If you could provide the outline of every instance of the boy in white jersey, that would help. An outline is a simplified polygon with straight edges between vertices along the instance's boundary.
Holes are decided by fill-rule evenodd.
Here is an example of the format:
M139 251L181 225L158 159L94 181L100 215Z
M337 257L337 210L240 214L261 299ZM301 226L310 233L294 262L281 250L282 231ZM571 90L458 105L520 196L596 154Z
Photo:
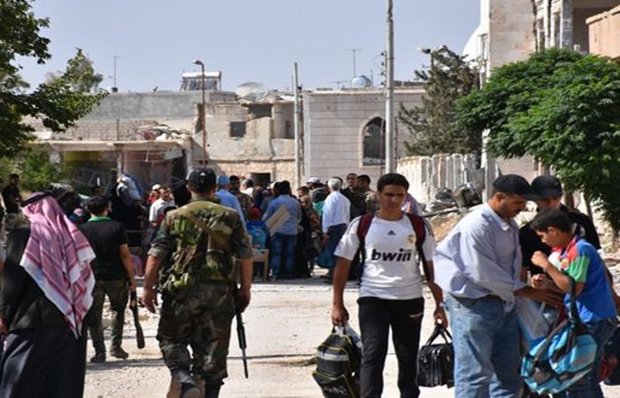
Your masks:
M416 258L416 237L411 220L400 210L410 185L405 177L395 173L389 173L382 176L377 183L380 208L374 216L364 239L365 260L360 285L359 318L363 347L363 354L360 378L361 398L380 397L383 389L383 371L387 350L389 329L392 328L393 342L399 365L398 385L402 397L410 398L420 396L416 380L417 368L417 358L424 305L421 273ZM335 252L338 258L333 277L333 305L331 314L333 325L343 325L348 319L348 313L344 305L343 294L352 260L359 249L360 242L357 232L360 222L359 217L352 221ZM427 260L425 270L426 278L436 303L434 314L435 321L447 327L447 317L441 305L443 298L441 289L433 282L433 262ZM424 258L432 259L436 240L428 229L423 244Z

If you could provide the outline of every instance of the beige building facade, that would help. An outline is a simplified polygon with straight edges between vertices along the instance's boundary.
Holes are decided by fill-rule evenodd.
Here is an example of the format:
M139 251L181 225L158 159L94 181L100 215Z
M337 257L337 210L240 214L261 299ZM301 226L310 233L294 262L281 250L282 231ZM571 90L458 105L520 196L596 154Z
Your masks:
M586 22L588 26L589 38L589 48L591 53L601 55L620 60L620 5L612 9L588 18Z
M73 183L83 192L93 185L107 185L120 173L128 173L135 177L145 188L155 183L175 183L185 178L190 169L203 165L203 135L198 115L202 101L200 91L125 93L111 93L89 114L77 122L77 127L60 134L50 133L37 120L30 121L37 131L37 144L51 149L52 159L70 164L75 172ZM294 176L293 143L293 102L271 94L259 102L242 101L232 92L212 91L206 93L206 158L209 166L224 174L251 177L264 183L278 179L290 179Z
M385 110L385 93L381 90L368 88L360 89L309 92L304 94L303 115L304 113L303 174L304 178L316 177L325 180L333 176L345 177L347 173L366 174L370 176L373 184L384 171L385 145L384 128ZM394 91L394 108L397 112L401 105L409 108L421 105L421 98L424 91L421 87L399 88ZM396 158L406 156L404 142L409 139L409 130L397 120L395 129L397 137Z

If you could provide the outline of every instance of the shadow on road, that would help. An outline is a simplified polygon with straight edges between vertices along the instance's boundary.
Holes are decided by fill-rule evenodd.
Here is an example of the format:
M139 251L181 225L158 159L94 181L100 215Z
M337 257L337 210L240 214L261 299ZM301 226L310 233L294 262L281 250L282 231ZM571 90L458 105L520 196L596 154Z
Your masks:
M122 360L118 360L110 361L103 363L87 363L87 372L95 372L111 370L116 370L131 367L145 368L146 367L159 367L163 366L163 360L160 356L156 358L137 358Z

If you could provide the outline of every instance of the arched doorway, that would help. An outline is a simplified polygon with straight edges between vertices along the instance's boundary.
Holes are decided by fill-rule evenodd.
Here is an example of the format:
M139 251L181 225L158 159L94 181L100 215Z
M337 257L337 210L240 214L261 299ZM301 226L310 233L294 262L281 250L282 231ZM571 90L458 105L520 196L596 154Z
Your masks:
M375 117L366 124L363 130L363 165L380 165L385 163L385 138L384 140L385 126L384 119L380 117Z

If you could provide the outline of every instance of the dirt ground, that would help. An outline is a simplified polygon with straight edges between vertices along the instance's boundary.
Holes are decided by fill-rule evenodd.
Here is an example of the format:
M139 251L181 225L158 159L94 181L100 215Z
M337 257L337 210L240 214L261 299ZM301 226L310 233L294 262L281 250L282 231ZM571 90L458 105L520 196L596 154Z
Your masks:
M236 337L233 331L229 361L229 375L220 395L224 398L259 397L306 397L321 398L321 393L311 375L315 367L311 362L315 349L329 333L331 329L329 314L331 303L331 287L327 285L318 276L310 279L272 283L254 283L252 303L244 315L248 345L247 354L249 358L249 379L245 379ZM158 316L147 314L146 310L141 309L142 323L146 338L146 347L142 350L136 349L135 334L129 311L126 316L127 322L123 347L131 354L127 360L110 359L104 364L87 364L85 397L92 398L104 397L133 398L165 397L169 381L169 373L163 363L155 338ZM384 373L384 397L398 397L396 359L391 346ZM421 343L425 342L432 330L432 311L434 304L428 291L425 291L426 307ZM357 289L351 285L344 294L353 325L357 330ZM422 389L421 397L453 397L453 390L443 387ZM606 397L620 397L620 387L604 387ZM89 342L88 358L94 354ZM109 338L108 330L105 338Z
M314 277L309 279L274 283L255 282L251 306L244 314L248 348L250 378L245 380L236 337L233 330L229 360L229 374L221 393L221 397L321 397L321 393L312 376L315 365L311 362L316 348L330 333L331 286L324 284L322 278ZM134 327L129 322L132 316L127 312L123 347L131 356L125 360L110 358L103 364L87 364L85 397L119 397L127 398L164 397L169 383L169 373L163 363L155 337L158 315L152 315L141 309L142 324L146 339L146 347L140 351L136 348ZM386 361L384 397L398 397L395 355L391 347ZM350 285L345 295L353 326L357 329L357 289ZM452 396L451 390L444 388L424 389L422 396L433 397L445 397ZM424 322L423 341L429 336L432 329L432 318L427 315ZM427 314L432 313L432 299L427 291ZM88 358L94 354L89 340ZM109 330L106 330L106 344L109 344Z

